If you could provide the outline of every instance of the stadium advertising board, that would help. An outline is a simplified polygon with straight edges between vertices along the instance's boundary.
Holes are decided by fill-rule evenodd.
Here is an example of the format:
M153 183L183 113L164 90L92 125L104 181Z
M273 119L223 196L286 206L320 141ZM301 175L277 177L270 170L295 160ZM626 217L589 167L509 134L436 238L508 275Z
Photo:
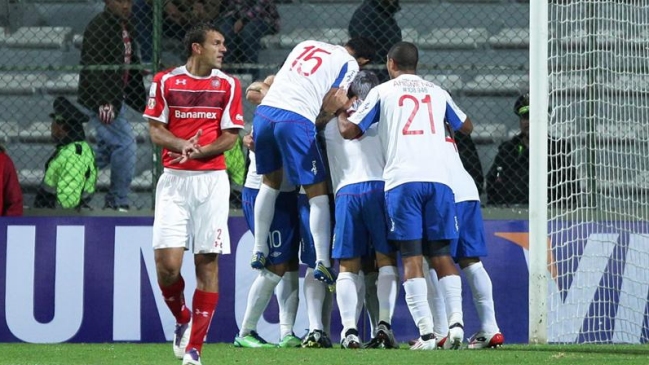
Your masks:
M0 341L44 343L73 342L170 342L174 320L159 294L151 245L152 218L132 218L78 217L54 218L0 218L0 262L6 270L0 271L0 301L3 317L0 321ZM498 220L485 223L490 256L483 260L493 282L497 319L508 343L522 343L528 341L528 286L527 253L527 222ZM253 239L242 217L233 217L230 221L232 254L220 257L220 300L208 337L208 342L231 342L236 334L244 312L249 288L257 273L248 266ZM392 322L398 340L405 341L418 335L407 308L400 288L400 299ZM259 323L259 334L271 341L277 341L279 334L277 303L273 300ZM478 330L478 321L468 286L463 285L466 337ZM295 330L299 337L308 327L304 300L301 300ZM188 289L195 286L191 256L187 254L183 273ZM341 328L338 313L335 308L332 317L332 339L338 340ZM564 287L561 291L569 295L590 295L597 290L573 292ZM563 265L561 270L571 270L575 278L584 267ZM581 285L598 284L602 275L596 280L590 277ZM364 320L361 334L367 338L368 324ZM577 322L583 321L586 314L579 312L580 317ZM187 299L191 301L191 292L186 292Z

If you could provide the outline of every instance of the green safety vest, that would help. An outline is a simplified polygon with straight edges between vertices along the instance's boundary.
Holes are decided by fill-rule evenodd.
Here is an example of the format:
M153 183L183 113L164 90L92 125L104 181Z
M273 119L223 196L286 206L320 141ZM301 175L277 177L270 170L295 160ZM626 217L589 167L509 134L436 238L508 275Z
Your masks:
M77 207L83 199L86 199L94 194L97 180L97 171L94 152L90 146L86 141L76 141L58 148L56 154L47 162L45 174L41 187L46 193L56 194L56 205L66 209Z

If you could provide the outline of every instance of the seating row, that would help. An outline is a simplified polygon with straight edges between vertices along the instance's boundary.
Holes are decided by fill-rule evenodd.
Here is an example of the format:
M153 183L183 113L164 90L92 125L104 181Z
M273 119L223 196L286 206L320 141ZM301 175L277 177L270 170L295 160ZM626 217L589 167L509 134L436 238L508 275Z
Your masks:
M60 94L68 95L77 93L79 81L79 77L78 73L66 73L68 72L59 73L51 77L44 73L28 73L6 72L0 72L0 95L29 95L40 91L46 93L59 95ZM235 75L240 80L241 84L244 89L252 82L252 78L250 74ZM148 90L152 80L152 75L148 75L144 80L145 88Z
M0 142L5 143L47 143L51 141L51 122L40 121L31 123L27 128L24 124L5 122L2 123L3 126L0 130ZM149 141L149 135L148 124L143 121L140 123L131 123L136 139L138 143L144 143ZM85 124L86 133L87 139L91 142L96 142L96 135L94 129Z
M44 176L44 169L20 169L18 172L18 176L21 187L24 191L34 191L41 183ZM134 178L131 184L131 190L136 192L149 191L153 188L153 174L151 170L146 170ZM104 190L108 188L110 184L110 169L104 169L102 170L98 170L97 185L97 189Z
M479 75L468 81L463 81L461 75L449 74L432 74L424 75L425 79L436 83L453 92L462 92L473 95L492 94L514 94L527 87L528 79L527 74L493 74ZM79 80L77 73L61 73L51 78L43 73L20 73L0 72L0 94L7 95L30 95L39 92L44 92L50 94L76 94ZM251 74L234 75L239 78L244 90L252 81ZM582 85L576 80L562 78L562 82L567 85ZM148 77L145 82L145 87L149 86L152 77ZM628 82L631 86L636 79L628 77ZM621 79L616 84L625 83Z
M491 36L486 28L436 28L426 33L421 34L414 28L402 28L402 40L418 44L423 49L468 49L479 48L486 45L496 48L527 48L529 44L529 30L525 28L506 28ZM347 29L343 28L314 29L309 28L296 29L288 33L262 37L262 46L266 48L274 48L291 49L300 42L309 39L323 40L335 44L343 44L349 37Z
M427 80L433 82L454 93L463 93L467 95L513 95L527 89L529 84L529 76L525 73L479 74L469 80L463 80L462 76L455 74L428 74L423 76ZM635 73L621 73L614 78L599 76L589 83L590 76L587 71L562 71L552 74L549 81L552 89L558 92L576 93L595 88L600 91L619 92L649 93L649 76ZM0 73L0 95L27 95L34 94L40 91L50 94L76 94L78 85L78 74L62 73L50 79L46 74L31 73L6 73ZM239 78L244 90L252 81L251 74L234 75ZM145 84L146 88L150 85L151 77L147 77Z
M437 28L421 35L415 28L403 28L402 35L404 40L416 43L425 49L452 48L478 48L486 44L498 48L527 48L529 43L529 30L525 28L506 28L495 34L491 35L486 28ZM79 34L73 34L72 27L58 27L45 26L41 27L22 27L7 36L4 31L0 32L0 45L18 48L63 48L69 43L79 46L82 42L83 37ZM343 28L315 29L305 28L294 30L286 34L279 34L262 38L262 46L267 47L291 48L301 41L307 39L318 39L341 45L348 39L347 29Z

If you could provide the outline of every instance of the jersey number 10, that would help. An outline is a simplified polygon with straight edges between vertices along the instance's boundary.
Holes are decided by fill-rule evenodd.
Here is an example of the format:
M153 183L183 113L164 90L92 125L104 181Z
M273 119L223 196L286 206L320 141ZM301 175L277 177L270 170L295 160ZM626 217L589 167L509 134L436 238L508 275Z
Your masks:
M319 54L331 54L330 52L323 49L312 46L307 46L299 56L292 62L291 66L291 70L293 70L297 64L296 72L301 75L307 77L315 73L320 66L321 66L323 61ZM304 65L306 69L306 67L311 66L311 69L307 71L302 70Z

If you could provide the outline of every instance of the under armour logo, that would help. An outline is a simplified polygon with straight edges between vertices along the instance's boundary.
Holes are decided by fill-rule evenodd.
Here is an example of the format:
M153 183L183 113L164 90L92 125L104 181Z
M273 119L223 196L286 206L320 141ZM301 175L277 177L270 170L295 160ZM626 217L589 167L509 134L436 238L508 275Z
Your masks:
M181 85L186 85L187 81L186 79L177 79L176 81L175 79L175 84L178 85L183 84Z
M316 161L314 159L312 162L312 169L310 170L315 176L318 172L318 170L316 165Z
M201 311L198 309L195 310L195 315L199 315L205 317L206 319L209 315L209 312L207 311Z

